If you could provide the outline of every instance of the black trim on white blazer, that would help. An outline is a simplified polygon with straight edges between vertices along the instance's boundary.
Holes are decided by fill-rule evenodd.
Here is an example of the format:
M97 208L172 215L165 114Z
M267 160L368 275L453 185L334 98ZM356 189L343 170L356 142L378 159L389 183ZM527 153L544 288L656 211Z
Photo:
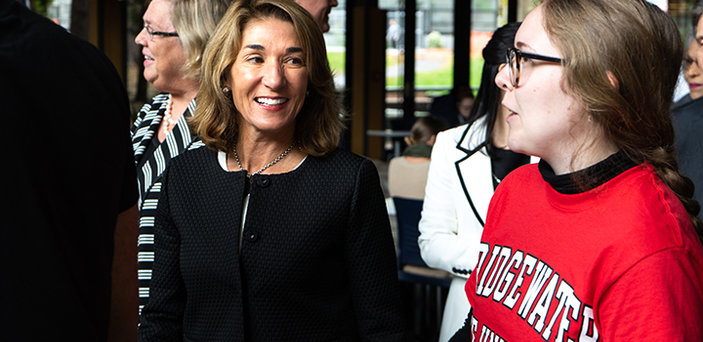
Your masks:
M458 160L454 163L460 182L462 189L469 204L476 218L482 227L486 225L477 210L472 200L467 188L459 166L459 164L472 156L481 149L487 145L486 141L485 141L474 148L469 150L461 146L465 139L468 133L471 128L471 125L477 123L468 124L460 139L456 146L457 149L467 154L466 156Z

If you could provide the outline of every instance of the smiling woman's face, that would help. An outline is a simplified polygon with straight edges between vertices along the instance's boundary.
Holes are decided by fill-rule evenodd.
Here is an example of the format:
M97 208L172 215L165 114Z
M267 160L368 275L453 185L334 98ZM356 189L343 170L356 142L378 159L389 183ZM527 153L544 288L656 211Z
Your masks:
M176 92L189 90L190 82L185 82L182 68L185 62L185 53L178 37L156 36L151 39L145 28L135 38L135 42L142 46L142 53L144 57L144 76L147 81L153 84L156 89L166 92ZM149 5L143 17L144 25L150 27L153 31L168 32L176 32L170 17L172 5L169 0L154 0Z
M276 133L293 132L295 128L295 120L305 101L308 78L306 60L292 23L272 18L250 21L243 31L241 48L230 70L229 80L232 91L233 102L240 118L240 130L252 129L257 132Z

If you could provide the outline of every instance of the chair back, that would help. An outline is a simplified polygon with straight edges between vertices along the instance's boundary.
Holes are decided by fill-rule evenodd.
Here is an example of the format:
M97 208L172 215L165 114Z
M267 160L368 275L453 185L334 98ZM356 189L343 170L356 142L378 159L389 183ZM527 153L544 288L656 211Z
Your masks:
M412 265L428 267L421 257L418 241L419 233L418 225L421 215L423 200L403 198L401 197L392 197L395 207L398 226L398 248L399 250L398 261L401 267L404 265Z
M393 196L398 227L398 280L403 283L412 285L414 294L412 303L414 322L414 331L418 341L438 341L446 297L452 278L450 274L442 270L429 268L421 257L418 241L419 233L418 225L420 220L424 200L404 198ZM426 336L421 338L423 331L430 333Z

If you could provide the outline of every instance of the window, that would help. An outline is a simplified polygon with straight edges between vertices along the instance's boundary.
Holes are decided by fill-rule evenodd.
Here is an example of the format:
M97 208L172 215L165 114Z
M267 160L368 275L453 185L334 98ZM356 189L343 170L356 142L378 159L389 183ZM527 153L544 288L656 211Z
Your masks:
M337 90L343 90L346 84L345 79L345 68L346 62L345 58L346 48L346 0L338 0L338 7L333 7L329 15L329 20L330 30L324 35L327 51L328 60L331 69L335 76L335 85Z

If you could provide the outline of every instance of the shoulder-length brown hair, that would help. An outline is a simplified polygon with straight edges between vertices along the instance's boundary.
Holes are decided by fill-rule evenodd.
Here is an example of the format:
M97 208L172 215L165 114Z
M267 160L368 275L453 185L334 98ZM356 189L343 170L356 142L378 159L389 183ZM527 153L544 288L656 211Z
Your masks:
M274 18L292 23L304 53L308 74L307 96L296 121L294 137L296 145L305 152L314 155L323 155L337 148L342 128L341 111L335 95L333 76L330 70L326 55L326 48L321 29L306 10L290 0L238 0L233 3L224 16L205 49L202 65L202 79L197 98L197 105L194 117L191 121L191 127L207 146L216 150L229 151L236 142L238 125L236 109L230 95L223 92L228 73L241 47L242 33L248 23L257 19Z
M679 73L682 56L682 41L676 25L669 15L644 0L544 0L544 26L550 38L563 54L564 78L564 88L581 101L587 114L602 127L605 136L637 163L650 163L668 187L673 190L686 208L700 234L702 225L696 216L701 207L693 198L693 185L691 181L679 173L674 144L674 132L670 112L674 89Z

